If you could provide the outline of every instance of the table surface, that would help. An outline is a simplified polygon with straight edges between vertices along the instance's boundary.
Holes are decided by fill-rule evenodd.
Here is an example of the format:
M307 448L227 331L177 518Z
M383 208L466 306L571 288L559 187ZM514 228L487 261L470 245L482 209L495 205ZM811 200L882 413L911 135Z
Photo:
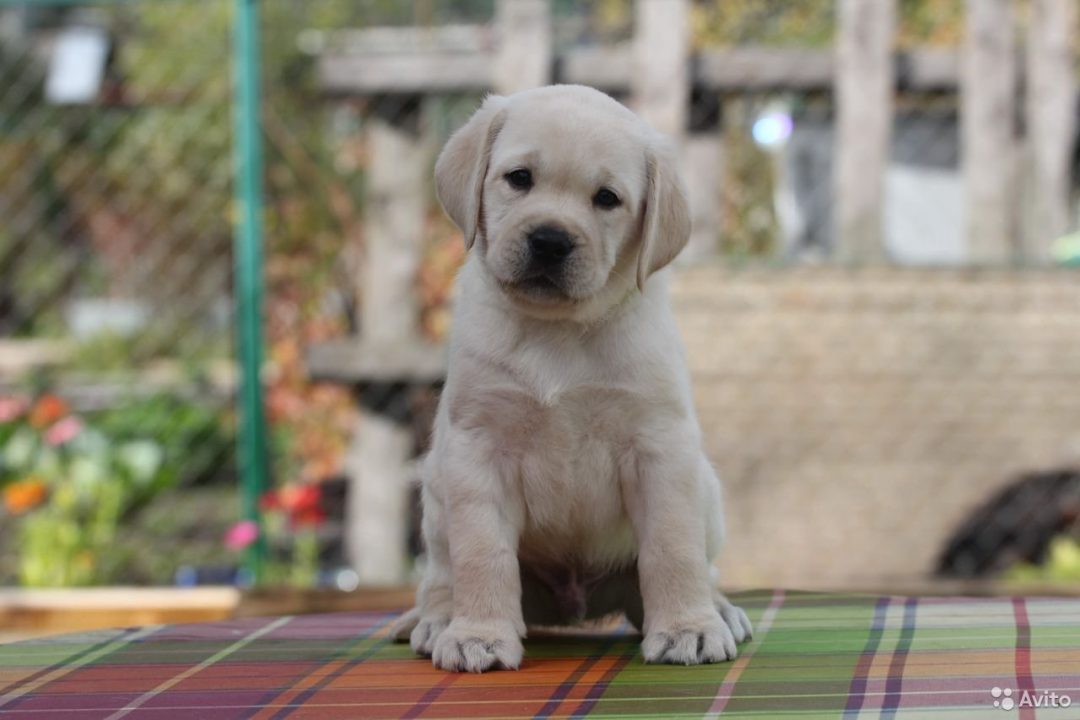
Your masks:
M266 718L475 718L635 717L876 718L1080 718L1080 600L1056 598L962 598L841 595L758 590L733 596L750 614L757 632L732 663L693 667L644 665L638 648L639 638L624 626L529 638L522 669L477 675L443 673L386 636L395 613L345 613L241 619L204 624L151 626L52 637L0 646L0 718L196 718L212 720ZM1052 692L1075 698L1073 707L1050 708ZM993 703L1016 705L1007 715Z

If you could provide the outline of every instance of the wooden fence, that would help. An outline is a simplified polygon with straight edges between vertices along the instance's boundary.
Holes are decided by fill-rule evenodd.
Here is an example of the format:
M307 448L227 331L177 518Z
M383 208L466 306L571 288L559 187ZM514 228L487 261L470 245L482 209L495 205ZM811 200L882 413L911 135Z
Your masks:
M1022 52L1012 0L966 0L966 30L960 48L895 51L896 0L837 0L837 34L834 51L745 47L692 50L689 0L636 0L633 39L621 45L578 47L554 54L550 0L498 0L493 25L426 28L371 28L323 35L318 68L323 89L330 95L371 97L374 111L367 120L371 151L367 180L364 271L358 276L357 293L363 295L362 339L312 348L309 361L313 376L355 384L361 391L437 381L442 369L441 349L427 347L419 337L417 300L412 290L423 242L423 215L431 200L429 177L436 146L420 118L425 96L488 92L508 93L554 82L589 84L619 97L680 145L690 188L694 230L685 258L698 259L717 253L721 219L718 206L725 159L719 123L727 98L775 91L832 92L836 133L833 166L834 260L847 264L875 264L887 260L884 239L884 189L896 90L958 93L968 259L975 265L1047 263L1052 242L1070 229L1070 162L1076 127L1076 77L1073 52L1077 22L1075 0L1032 0ZM350 474L360 479L350 495L350 546L363 583L394 583L404 578L410 429L391 413L379 411L365 418L350 458Z

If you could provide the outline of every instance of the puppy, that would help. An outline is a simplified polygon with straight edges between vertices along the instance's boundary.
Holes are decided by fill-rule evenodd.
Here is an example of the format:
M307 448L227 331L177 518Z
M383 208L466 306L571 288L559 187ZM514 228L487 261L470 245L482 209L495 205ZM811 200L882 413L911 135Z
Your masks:
M622 611L642 633L646 662L693 664L731 660L752 629L746 615L715 589L709 569L723 539L721 484L703 452L684 357L667 296L663 270L686 244L690 230L689 210L671 146L630 111L603 93L582 86L550 86L505 97L492 96L448 142L435 165L436 193L449 216L462 230L470 253L458 279L448 377L436 417L431 451L423 463L423 531L428 558L415 609L404 615L393 632L444 670L480 672L495 668L519 668L527 626L572 624Z

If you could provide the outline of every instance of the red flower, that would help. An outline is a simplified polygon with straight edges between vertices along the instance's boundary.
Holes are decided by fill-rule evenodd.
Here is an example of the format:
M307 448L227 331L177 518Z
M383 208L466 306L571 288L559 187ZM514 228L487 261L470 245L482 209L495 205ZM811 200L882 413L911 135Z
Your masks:
M260 497L259 504L260 509L264 512L269 512L281 509L282 506L279 494L276 490L271 490L266 492Z
M287 513L290 523L294 526L304 526L317 525L326 520L326 514L322 507L322 488L317 484L290 484L278 490L265 493L260 500L260 506L263 511L283 510Z

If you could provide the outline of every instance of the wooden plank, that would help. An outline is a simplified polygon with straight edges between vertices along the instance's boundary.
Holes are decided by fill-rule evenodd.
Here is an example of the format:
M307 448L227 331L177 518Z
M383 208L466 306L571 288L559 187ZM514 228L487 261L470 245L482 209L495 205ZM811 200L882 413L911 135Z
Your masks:
M499 0L496 5L495 22L498 38L498 49L496 53L493 72L494 90L501 94L508 94L548 84L551 78L552 60L551 11L549 0Z
M935 90L955 90L959 84L961 56L957 50L946 48L924 48L922 49L898 53L896 57L897 79L898 85L906 89L922 91Z
M464 53L488 50L492 44L491 29L489 25L466 24L448 24L435 27L423 26L383 26L326 31L322 30L306 30L301 33L301 40L305 47L312 47L316 53L346 53L370 56L377 55L392 56L422 52L435 52Z
M4 641L51 634L140 625L173 623L210 622L231 617L239 602L240 592L234 587L159 588L111 587L78 589L38 589L8 588L0 589L0 629Z
M864 0L842 0L839 4L839 20L836 69L837 152L835 184L837 233L834 257L844 263L876 263L885 260L883 217L884 205L884 177L889 157L895 72L892 48L896 18L895 0L868 2Z
M1076 132L1077 90L1074 49L1077 37L1077 15L1076 0L1032 0L1027 45L1027 65L1026 132L1031 183L1026 183L1028 213L1024 224L1023 245L1025 260L1041 263L1050 262L1052 243L1071 229L1070 204L1072 151Z
M744 47L703 51L698 56L696 81L704 87L721 90L784 88L793 89L823 89L831 85L834 72L835 58L831 52L814 50L794 50L758 47Z
M35 339L22 339L0 338L0 377L19 377L30 371L56 366L69 361L75 349L73 343L67 340Z
M268 588L245 591L235 612L234 618L337 612L380 611L402 610L412 606L414 598L414 587L401 585L381 588L368 588L351 592L329 589Z
M447 53L443 52L426 52L418 54L406 53L368 56L356 53L321 56L318 63L319 84L324 91L335 94L365 94L479 92L490 88L493 83L493 70L492 54L484 52Z
M88 412L111 408L120 403L164 393L199 402L217 403L234 396L237 386L237 374L235 362L227 359L220 359L206 363L206 382L193 382L180 363L167 360L154 363L134 374L119 372L86 372L66 371L53 375L49 388L51 392L65 399L72 407L81 412ZM0 375L0 395L20 395L28 392L24 377Z
M587 85L612 93L621 94L629 92L632 74L631 61L633 50L629 42L608 46L588 46L569 49L560 56L558 82Z
M392 343L373 343L358 338L325 342L309 346L306 358L307 371L313 380L347 383L351 384L365 382L414 382L420 384L435 382L444 378L446 370L446 348L441 345L419 341L404 341Z
M320 81L325 92L347 94L482 92L496 87L497 55L491 48L450 49L424 48L369 53L353 47L323 51L318 62ZM692 85L707 91L731 92L785 89L810 91L831 89L834 81L835 56L828 51L757 47L707 49L696 53L691 71ZM588 46L569 49L560 54L557 65L559 73L552 81L589 85L613 94L629 93L634 75L632 44L625 43L612 46ZM959 86L960 56L952 50L923 48L896 54L897 81L910 90L951 90Z
M229 586L207 586L192 588L162 587L111 587L68 589L0 588L0 613L20 608L55 609L109 610L157 608L178 609L208 609L232 608L239 599L239 590Z
M783 89L810 91L831 89L835 73L835 54L825 50L806 50L750 46L700 50L693 55L692 82L695 87L708 91L729 92ZM612 93L629 91L633 72L630 62L631 47L625 44L608 47L583 47L569 49L560 58L560 81L590 85ZM959 81L959 54L947 49L924 48L896 53L897 82L911 90L941 90L956 89Z
M961 159L966 197L965 207L966 235L970 261L977 264L1002 264L1013 258L1016 223L1015 181L1016 163L1014 124L1016 96L1015 27L1011 0L968 0L963 52L963 71L961 105Z

